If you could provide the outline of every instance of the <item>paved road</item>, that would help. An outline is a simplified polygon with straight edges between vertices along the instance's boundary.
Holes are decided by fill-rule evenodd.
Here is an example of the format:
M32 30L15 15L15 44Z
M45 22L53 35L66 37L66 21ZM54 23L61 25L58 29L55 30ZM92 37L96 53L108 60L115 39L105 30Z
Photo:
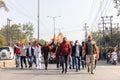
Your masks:
M61 70L57 70L56 67L56 65L54 64L50 64L48 70L43 70L45 69L39 70L37 70L33 68L34 69L24 69L22 70L14 67L8 68L0 69L0 80L120 80L120 65L118 64L117 66L113 65L107 65L105 61L100 61L99 60L98 65L95 71L95 74L93 74L87 73L87 72L86 68L85 70L81 70L80 72L75 72L75 70L68 70L68 73L66 74L61 74ZM44 68L44 65L41 66Z

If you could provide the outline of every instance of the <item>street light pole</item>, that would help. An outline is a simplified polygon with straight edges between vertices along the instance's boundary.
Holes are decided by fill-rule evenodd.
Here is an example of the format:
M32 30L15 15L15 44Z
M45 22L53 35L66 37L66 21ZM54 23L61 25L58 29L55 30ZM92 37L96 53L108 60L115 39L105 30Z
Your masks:
M39 40L39 0L38 1L38 42Z
M54 41L55 39L55 22L56 24L55 19L62 16L48 16L48 17L53 19L53 23L54 31Z
M11 32L10 27L10 23L12 20L8 18L7 19L7 39L8 45L12 46L11 45L10 43L11 37L11 35L10 30Z

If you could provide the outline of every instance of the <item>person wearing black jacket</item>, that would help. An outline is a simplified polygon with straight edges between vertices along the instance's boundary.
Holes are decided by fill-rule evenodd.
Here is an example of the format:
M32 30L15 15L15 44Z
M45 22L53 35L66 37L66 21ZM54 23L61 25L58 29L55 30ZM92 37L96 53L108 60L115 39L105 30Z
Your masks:
M33 44L29 43L29 47L28 45L26 52L26 55L28 59L29 68L33 67L32 66L32 61L33 63L32 59L33 61L34 51L32 47L32 45Z
M73 41L69 42L71 43L72 53L71 52L71 57L69 59L69 63L70 61L69 65L70 63L69 68L72 69L73 68L74 70L75 62L75 57L74 46L74 42Z
M75 55L75 59L76 67L76 71L77 73L79 69L80 71L80 60L82 59L80 59L82 55L82 51L81 53L82 49L82 48L77 39L75 42L75 49L74 47Z
M49 48L47 44L47 42L45 42L45 44L42 49L44 57L45 69L46 71L48 66L48 60L49 62L48 58Z

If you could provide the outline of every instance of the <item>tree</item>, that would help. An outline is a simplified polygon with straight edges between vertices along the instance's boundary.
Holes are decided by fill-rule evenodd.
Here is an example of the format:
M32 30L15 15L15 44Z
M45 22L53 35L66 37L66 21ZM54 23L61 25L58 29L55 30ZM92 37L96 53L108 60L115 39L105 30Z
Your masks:
M32 23L28 22L30 23L23 24L23 26L22 30L24 33L28 41L32 41L33 39L33 29L34 31Z
M0 8L4 8L6 12L7 10L8 12L8 9L4 1L0 0Z
M92 33L93 38L97 43L98 45L98 42L100 46L105 48L106 47L113 47L120 46L120 36L119 38L120 33L119 29L115 27L113 28L112 29L112 34L111 36L111 31L108 31L107 34L104 35L104 37L103 37L103 33L101 33L97 32L97 31ZM97 34L98 34L98 35L97 36Z
M17 41L21 39L21 33L20 35L21 32L20 27L21 29L21 25L19 24L14 24L9 27L7 25L2 27L0 31L0 33L4 36L5 36L6 39L9 45L10 44L15 43Z
M6 38L2 35L0 33L0 46L4 46L8 44L7 43Z

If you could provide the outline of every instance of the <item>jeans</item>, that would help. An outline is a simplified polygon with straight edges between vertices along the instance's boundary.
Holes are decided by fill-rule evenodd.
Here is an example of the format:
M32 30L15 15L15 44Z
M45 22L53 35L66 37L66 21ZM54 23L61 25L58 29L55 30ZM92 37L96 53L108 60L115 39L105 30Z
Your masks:
M23 68L23 61L25 65L25 67L27 67L26 58L26 56L20 56L21 64L21 68Z
M69 62L70 66L70 70L72 67L74 70L75 60L75 56L71 56L73 57L70 57L70 64Z
M62 57L61 55L62 62L61 66L62 64L62 72L65 72L63 71L67 72L68 60L68 55L63 55ZM64 62L65 64L65 70L64 67Z
M19 67L20 65L20 54L16 54L16 60L15 58L16 62L16 67Z
M80 71L80 56L75 56L75 60L76 66L76 71L77 73L79 69Z
M32 67L32 61L33 63L32 59L32 56L28 56L28 60L29 68Z
M48 56L44 56L44 58L45 68L49 67L48 66Z
M81 57L82 68L83 70L86 66L86 61L85 57Z
M59 68L60 60L59 56L56 56L56 60L57 68Z

